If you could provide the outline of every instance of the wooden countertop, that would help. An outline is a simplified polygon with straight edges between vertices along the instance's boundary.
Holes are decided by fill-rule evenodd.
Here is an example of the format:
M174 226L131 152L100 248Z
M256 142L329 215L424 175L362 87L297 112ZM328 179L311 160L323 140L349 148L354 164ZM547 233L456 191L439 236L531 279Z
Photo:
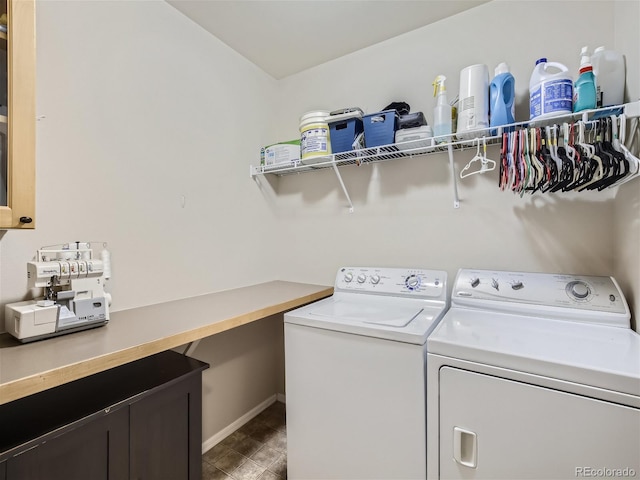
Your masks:
M111 313L109 323L102 327L27 344L20 344L7 334L0 351L0 405L84 377L273 315L331 295L334 288L325 286L281 281L273 281L266 283Z

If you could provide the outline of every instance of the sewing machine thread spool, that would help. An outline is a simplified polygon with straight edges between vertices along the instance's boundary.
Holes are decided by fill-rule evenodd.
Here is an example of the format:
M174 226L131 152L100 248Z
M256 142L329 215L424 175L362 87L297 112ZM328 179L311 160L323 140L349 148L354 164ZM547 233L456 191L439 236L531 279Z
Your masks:
M101 252L101 259L103 263L103 270L105 279L110 279L111 277L111 266L110 253L105 247Z

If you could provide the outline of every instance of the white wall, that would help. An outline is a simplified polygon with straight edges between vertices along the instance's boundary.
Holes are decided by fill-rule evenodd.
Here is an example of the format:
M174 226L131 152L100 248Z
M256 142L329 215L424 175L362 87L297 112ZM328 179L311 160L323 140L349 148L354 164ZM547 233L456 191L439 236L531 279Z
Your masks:
M471 267L592 274L613 274L614 251L601 246L612 244L614 202L612 193L548 194L520 197L497 189L497 173L460 181L461 209L453 209L451 179L444 155L342 169L356 212L348 215L343 195L331 170L281 178L272 199L283 231L281 277L311 282L331 283L337 267L342 264L403 265L446 269L452 280L458 267ZM572 72L577 72L581 46L612 45L614 9L606 2L564 2L495 1L282 80L279 85L282 106L279 110L280 139L295 135L299 114L314 108L334 109L347 106L360 106L371 114L393 101L407 101L415 111L423 110L431 123L434 103L431 84L437 74L445 73L450 97L458 91L460 70L467 65L484 62L492 70L500 61L508 62L516 79L517 119L528 119L528 81L536 59L543 56L567 65ZM474 155L475 150L455 154L458 172ZM596 29L577 29L572 26L598 24ZM490 158L499 158L495 148L490 151ZM548 7L543 15L540 11L542 2Z
M20 300L26 293L26 263L40 246L77 240L107 241L112 254L113 278L109 286L113 294L113 311L260 282L274 278L275 262L260 249L274 243L272 214L249 175L248 162L256 156L256 148L272 137L267 120L276 83L273 79L163 1L38 1L37 6L37 114L37 228L33 231L7 231L1 240L0 302ZM181 195L186 197L185 207L181 208Z
M37 1L37 114L37 228L33 231L5 231L0 240L0 300L2 304L22 299L27 293L26 263L40 246L78 240L107 241L112 255L113 277L108 286L113 295L112 310L121 310L275 279L276 261L272 255L264 255L276 241L273 214L249 176L249 162L257 157L258 148L274 137L268 120L276 81L163 1L43 1ZM266 321L206 340L195 355L212 362L212 368L204 372L204 434L209 435L237 419L238 408L253 407L275 393L283 367L270 347L272 337L278 346L281 324ZM221 377L232 381L223 389ZM185 207L181 209L181 195L186 197Z
M640 332L640 323L638 319L640 312L640 183L636 180L622 186L617 193L615 204L615 240L613 247L616 254L615 261L615 275L622 286L626 297L635 316L635 330ZM640 1L616 1L615 6L615 25L614 48L625 54L627 67L627 99L632 101L640 99L640 31L638 27L640 23ZM640 138L635 143L640 146Z

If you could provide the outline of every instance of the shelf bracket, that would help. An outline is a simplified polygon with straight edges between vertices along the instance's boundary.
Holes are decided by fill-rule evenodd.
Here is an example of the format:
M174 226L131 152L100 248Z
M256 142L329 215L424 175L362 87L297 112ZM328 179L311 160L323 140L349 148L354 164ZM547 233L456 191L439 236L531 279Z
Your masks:
M457 209L460 208L460 204L458 195L457 182L457 176L455 170L453 151L452 143L449 140L447 148L449 158L449 162L451 173L453 186L454 198L453 206Z
M353 213L354 212L354 208L351 200L340 173L338 168L337 167L335 161L335 157L332 161L332 166L335 173L339 181L346 198L349 205L349 213Z

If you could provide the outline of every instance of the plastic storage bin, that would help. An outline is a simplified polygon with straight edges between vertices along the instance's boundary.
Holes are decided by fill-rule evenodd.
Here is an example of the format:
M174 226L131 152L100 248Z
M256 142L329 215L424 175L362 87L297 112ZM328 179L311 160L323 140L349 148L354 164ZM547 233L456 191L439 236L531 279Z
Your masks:
M398 120L399 116L396 110L388 110L363 116L363 121L365 141L365 147L370 148L394 143L394 136L397 129Z
M327 120L330 128L330 137L332 153L336 154L339 153L353 150L353 143L357 135L363 132L363 123L360 112L351 112L343 114L330 116Z

